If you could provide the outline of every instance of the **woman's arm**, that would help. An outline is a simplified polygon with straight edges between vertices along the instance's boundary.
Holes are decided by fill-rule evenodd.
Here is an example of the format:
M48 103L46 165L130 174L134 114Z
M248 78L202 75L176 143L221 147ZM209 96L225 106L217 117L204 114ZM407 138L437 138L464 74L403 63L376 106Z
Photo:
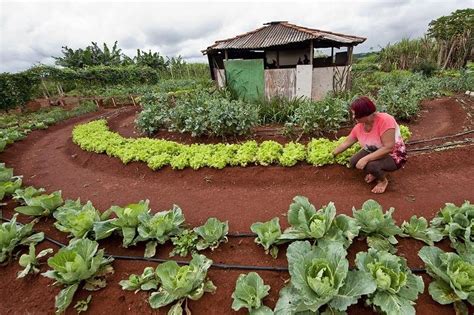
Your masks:
M395 145L395 129L392 128L387 130L383 133L381 137L382 147L360 159L356 165L356 168L360 169L364 169L368 162L376 160L381 158L390 153L393 149Z
M335 156L343 152L352 145L357 142L357 139L355 139L349 135L350 136L347 136L343 143L342 143L337 147L333 150L332 154Z

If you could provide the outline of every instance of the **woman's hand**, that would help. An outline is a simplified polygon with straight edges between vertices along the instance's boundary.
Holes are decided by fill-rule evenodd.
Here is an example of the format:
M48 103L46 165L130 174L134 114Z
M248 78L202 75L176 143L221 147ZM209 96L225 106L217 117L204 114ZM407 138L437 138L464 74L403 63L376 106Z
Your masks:
M367 157L364 157L360 159L359 160L356 164L356 168L362 170L365 168L369 161L369 160L365 158Z

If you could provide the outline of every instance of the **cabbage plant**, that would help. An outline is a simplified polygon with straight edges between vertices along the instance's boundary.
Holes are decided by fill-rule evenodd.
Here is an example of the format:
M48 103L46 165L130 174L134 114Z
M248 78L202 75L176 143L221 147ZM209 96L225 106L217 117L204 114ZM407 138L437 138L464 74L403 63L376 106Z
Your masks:
M462 256L455 253L448 252L444 252L437 247L431 246L425 246L419 251L418 255L425 263L428 274L434 279L429 286L429 292L432 298L437 302L444 305L453 303L457 314L469 314L465 302L474 305L474 257L471 255Z
M434 242L438 242L443 239L443 234L439 230L435 228L429 227L428 222L423 216L419 218L415 215L413 215L408 222L404 221L401 226L402 232L399 236L406 237L411 237L422 241L429 245L434 245Z
M229 228L228 221L222 222L215 218L209 218L204 225L194 228L194 230L200 238L196 245L197 250L203 250L209 248L212 250L216 249L220 243L225 242L228 240L227 236Z
M71 200L67 200L64 205L58 208L53 214L56 221L54 224L56 228L62 232L70 233L75 238L82 238L91 237L95 223L107 219L109 212L102 213L96 209L89 200L85 205L81 205L80 199L75 201Z
M168 305L177 301L170 309L168 314L178 315L183 313L183 309L182 304L185 303L185 310L188 315L190 312L187 306L187 299L196 300L201 298L205 292L215 293L216 288L211 280L207 279L207 272L213 261L203 255L195 254L189 264L181 267L174 261L168 261L157 266L156 271L160 286L157 292L152 293L149 299L150 306L155 309Z
M41 251L36 255L35 243L31 243L29 246L29 250L28 254L22 254L19 260L19 265L25 269L18 272L17 278L22 278L29 274L36 274L40 272L39 268L38 268L40 264L39 259L53 252L53 249L49 248Z
M237 311L242 308L246 308L249 312L250 315L272 315L273 311L268 307L263 304L262 300L269 294L270 286L264 284L263 279L255 272L251 272L248 274L240 274L236 282L236 286L232 296L233 300L232 307L233 310Z
M105 258L103 249L98 250L98 243L88 239L78 239L71 241L67 247L62 248L52 257L48 259L48 265L51 269L41 275L55 280L55 284L63 285L64 287L55 298L56 313L61 313L65 311L72 301L75 293L83 282L84 284L84 289L92 291L97 290L106 286L105 275L114 271L111 265L113 258Z
M155 271L153 267L146 267L141 275L131 274L127 280L121 280L119 283L123 290L135 291L135 293L141 290L156 290L158 286L159 282L156 275Z
M349 263L346 257L347 253L341 243L328 241L320 241L317 247L313 246L307 241L296 241L289 245L287 252L289 271L291 278L289 284L280 291L280 297L275 308L275 314L294 314L307 311L314 312L326 311L332 313L346 311L349 306L356 303L361 296L373 293L377 286L369 273L361 270L349 271Z
M401 233L401 229L396 224L392 217L392 213L394 212L394 208L390 208L387 212L383 213L382 206L377 202L371 199L364 202L361 209L357 210L353 207L353 217L356 219L357 223L360 227L361 234L367 237L367 242L369 247L381 250L386 250L393 253L397 251L393 245L397 244L398 242L395 236Z
M24 245L28 246L31 244L35 244L42 241L44 238L44 233L40 232L33 234L33 227L36 222L35 220L27 224L23 225L17 222L17 218L18 214L15 214L9 222L5 222L0 225L0 264L7 263L9 262L16 247Z
M251 232L258 234L254 241L258 244L263 246L266 254L270 254L273 258L277 258L278 252L279 237L282 235L278 217L276 217L271 220L266 222L257 222L251 225Z
M0 200L1 200L6 196L12 195L15 191L16 190L20 188L22 184L22 180L21 176L13 176L13 169L11 168L7 168L4 163L0 163Z
M368 252L359 252L356 257L356 264L358 269L370 274L377 285L376 291L368 295L366 300L367 304L372 305L382 314L395 315L413 315L416 313L414 308L415 302L418 297L424 290L424 283L422 277L414 275L407 266L406 259L392 254L386 251L378 251L370 247Z
M107 238L115 231L119 231L123 237L123 247L127 247L130 245L134 245L138 241L137 236L138 234L137 229L140 223L139 218L140 215L145 214L149 212L149 200L143 201L143 200L138 203L126 205L125 207L113 206L108 210L114 213L116 217L105 221L95 222L93 228L96 240Z
M146 243L145 257L153 257L156 252L156 248L157 244L163 244L173 236L178 235L182 230L185 219L181 209L178 206L174 205L172 210L159 212L152 215L148 212L144 212L138 216L139 223L138 230L139 235L136 241L144 241L148 240L147 245Z
M15 212L16 211L25 215L36 216L48 216L56 210L60 206L64 203L61 195L61 191L56 191L50 194L41 194L45 190L41 189L36 190L34 187L29 187L24 190L20 189L15 191L14 199L20 199L21 204L22 202L26 206L20 206L15 208Z
M446 203L445 207L440 210L435 218L432 219L431 226L441 232L443 236L448 236L454 248L458 246L465 246L461 243L474 243L474 205L471 205L469 201L466 201L459 207L451 203ZM467 245L469 248L471 245Z
M331 202L326 206L319 210L316 210L314 206L309 202L308 198L301 196L295 196L289 208L287 218L288 216L288 221L291 226L283 232L283 233L280 237L281 240L286 240L315 239L320 239L328 232L336 215L336 209L333 202Z

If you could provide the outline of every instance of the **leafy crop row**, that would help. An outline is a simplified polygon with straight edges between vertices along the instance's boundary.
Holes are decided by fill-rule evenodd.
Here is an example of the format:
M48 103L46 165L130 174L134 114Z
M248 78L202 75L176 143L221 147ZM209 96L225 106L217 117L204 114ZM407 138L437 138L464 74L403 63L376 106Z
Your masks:
M350 149L334 158L331 152L344 138L334 141L322 138L312 140L305 146L299 143L291 142L283 145L271 140L258 143L252 140L238 144L198 144L186 145L171 141L146 138L131 139L123 137L109 130L105 120L98 120L89 123L76 126L73 131L73 141L84 150L97 153L105 153L110 156L117 157L125 164L132 161L139 161L146 162L149 167L154 170L170 165L174 169L183 169L187 167L198 169L204 167L209 167L221 169L227 166L238 166L278 164L284 166L292 166L301 161L305 161L310 164L318 166L336 163L347 165L351 156L361 148L356 144ZM405 126L401 126L402 134L406 140L411 134Z

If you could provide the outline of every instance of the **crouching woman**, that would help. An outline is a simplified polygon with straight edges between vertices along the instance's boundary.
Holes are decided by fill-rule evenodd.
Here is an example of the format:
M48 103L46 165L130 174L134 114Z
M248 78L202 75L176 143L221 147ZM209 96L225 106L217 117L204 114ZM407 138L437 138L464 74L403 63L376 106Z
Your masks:
M353 117L357 123L344 142L339 145L333 152L334 157L344 151L358 141L362 149L350 159L350 167L366 171L365 182L370 183L376 181L376 185L372 189L372 193L384 193L388 185L388 180L386 176L386 171L394 171L402 167L406 161L406 149L401 135L399 126L393 116L386 113L377 112L374 104L369 98L364 96L357 99L351 104L351 111Z

